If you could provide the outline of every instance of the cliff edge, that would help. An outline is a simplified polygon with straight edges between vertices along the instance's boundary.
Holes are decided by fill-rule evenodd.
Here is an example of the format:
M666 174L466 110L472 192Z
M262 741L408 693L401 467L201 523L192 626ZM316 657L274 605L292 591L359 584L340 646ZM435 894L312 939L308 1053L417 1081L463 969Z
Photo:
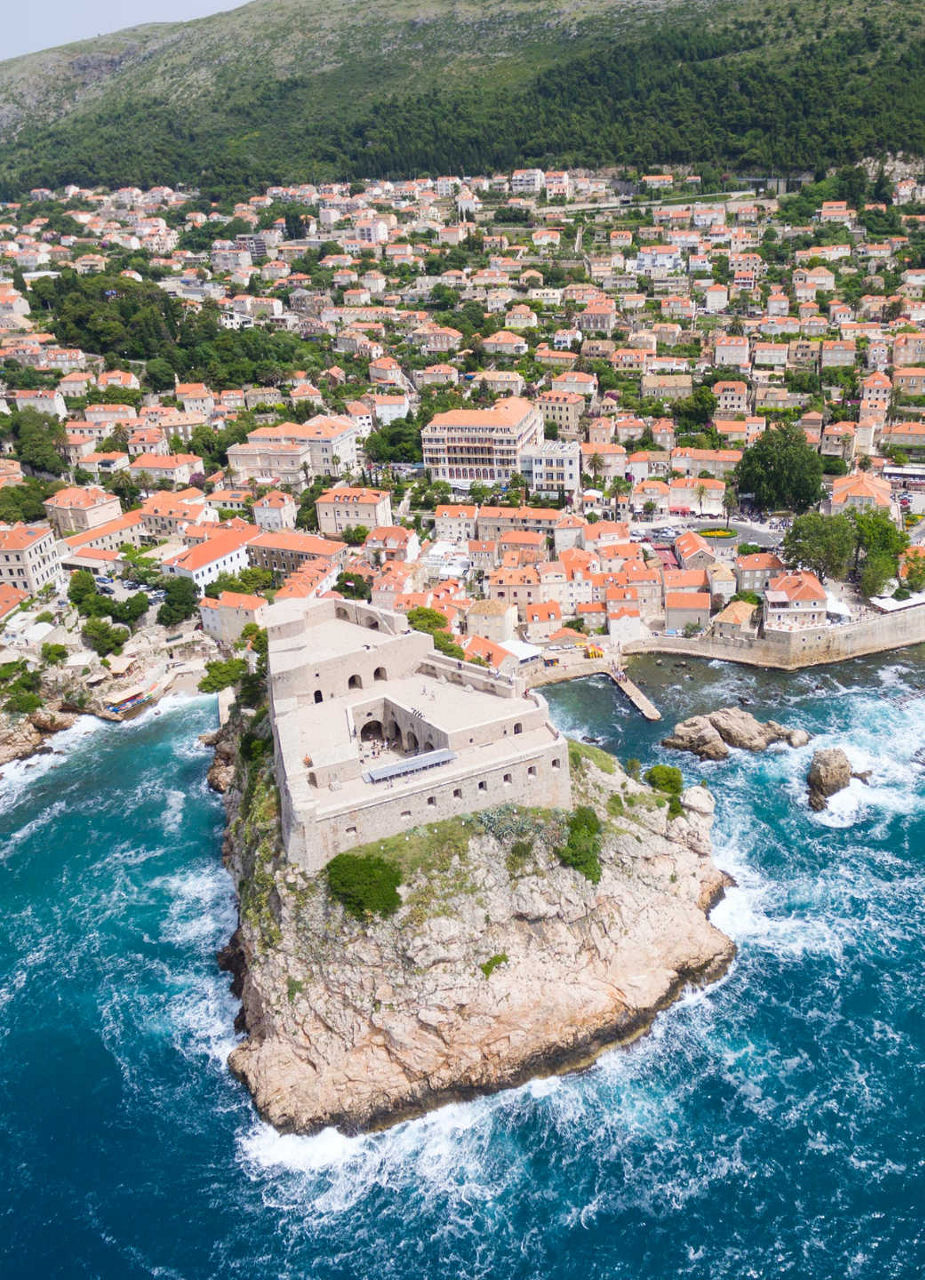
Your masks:
M507 807L420 828L354 852L382 857L401 871L400 904L391 916L354 918L332 894L325 873L312 877L285 862L279 843L275 785L258 727L245 733L235 784L226 794L229 822L224 853L240 895L240 926L222 957L243 1003L240 1024L247 1037L230 1053L229 1067L250 1089L260 1114L282 1132L310 1133L332 1124L350 1132L390 1124L435 1106L585 1063L604 1047L636 1037L687 984L719 977L734 954L733 944L706 919L728 880L710 858L713 799L705 789L694 786L672 800L628 777L606 753L572 743L570 753L577 803L598 814L597 861L592 878L560 861L569 830L569 814Z

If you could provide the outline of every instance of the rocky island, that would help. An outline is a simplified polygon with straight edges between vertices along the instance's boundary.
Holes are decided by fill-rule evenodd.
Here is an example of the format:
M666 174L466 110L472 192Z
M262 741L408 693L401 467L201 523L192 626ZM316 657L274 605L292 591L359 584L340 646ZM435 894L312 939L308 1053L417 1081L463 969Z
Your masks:
M217 745L228 815L225 857L240 896L240 925L222 957L242 1001L239 1025L247 1036L231 1053L229 1067L250 1089L260 1114L283 1132L311 1133L332 1124L350 1132L392 1123L435 1106L589 1062L603 1047L636 1037L687 984L717 978L733 956L733 945L707 918L728 881L711 860L712 796L700 786L683 790L677 769L651 770L648 784L628 775L613 757L595 748L563 741L552 727L542 724L571 802L547 807L523 794L468 812L438 811L434 821L388 827L389 806L381 809L381 836L332 855L333 825L327 830L328 850L292 814L293 779L277 758L288 684L274 684L274 667L292 677L293 623L287 619L276 634L269 623L271 709L245 722L231 720ZM303 692L316 676L327 689L322 642L336 641L338 663L350 633L332 627L330 613L313 637L311 672L295 682ZM452 742L457 710L446 689L442 704L416 716L418 732L431 736L444 724ZM368 662L396 668L396 653L410 647L381 634ZM370 696L345 692L337 710L362 721ZM447 784L468 766L465 751L444 747ZM521 717L521 696L545 715L544 700L515 692L497 712ZM401 687L395 680L375 721L399 715ZM317 741L304 766L318 772L335 744ZM331 802L343 807L347 769L342 764ZM370 886L380 895L372 910L363 907ZM424 666L445 675L432 654ZM516 752L548 749L540 740ZM425 704L427 675L416 692ZM328 797L312 796L321 814ZM503 748L515 760L513 738ZM403 758L420 765L421 752ZM363 822L350 811L349 827Z

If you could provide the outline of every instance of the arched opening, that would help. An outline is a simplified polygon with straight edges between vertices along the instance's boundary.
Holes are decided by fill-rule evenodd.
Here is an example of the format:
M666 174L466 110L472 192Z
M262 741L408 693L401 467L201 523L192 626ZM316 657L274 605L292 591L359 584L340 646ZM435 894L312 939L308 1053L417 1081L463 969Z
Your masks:
M323 695L321 690L316 690L314 693L314 701L316 704L323 702Z
M434 744L432 740L429 739L425 741L423 749L425 752L429 752L435 750Z
M375 681L384 681L388 679L386 668L380 666L375 669L373 677Z
M361 676L357 674L354 674L349 677L347 684L348 689L362 689L363 685Z
M366 623L367 628L375 631L379 631L379 624L378 620L374 619L368 619Z
M349 620L349 615L347 610L344 606L340 606L335 609L335 618L343 620Z
M410 753L417 753L419 749L419 741L416 735L413 731L409 730L406 734L405 745L405 750Z
M382 740L383 734L381 722L377 720L371 720L361 727L360 738L361 742L367 742L375 740Z
M523 731L523 727L522 723L518 722L514 724L513 731L515 735L521 734Z

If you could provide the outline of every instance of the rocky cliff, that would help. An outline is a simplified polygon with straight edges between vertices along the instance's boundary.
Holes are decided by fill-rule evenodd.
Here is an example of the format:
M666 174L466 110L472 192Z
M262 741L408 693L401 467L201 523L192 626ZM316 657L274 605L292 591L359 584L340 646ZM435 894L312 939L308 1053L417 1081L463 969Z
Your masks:
M628 777L605 753L572 746L576 803L592 804L602 820L599 881L594 883L558 859L569 815L507 808L422 828L370 847L402 867L401 906L391 917L355 919L331 896L324 874L314 879L285 864L280 855L272 774L267 764L238 768L237 786L226 794L229 822L225 853L240 894L240 926L222 958L242 999L241 1027L248 1036L230 1055L229 1068L249 1087L261 1115L282 1131L309 1133L331 1124L350 1131L385 1125L448 1101L510 1086L536 1075L584 1064L604 1047L637 1036L686 984L716 978L731 960L733 945L706 917L727 882L710 857L713 799L703 787L685 791L679 806Z

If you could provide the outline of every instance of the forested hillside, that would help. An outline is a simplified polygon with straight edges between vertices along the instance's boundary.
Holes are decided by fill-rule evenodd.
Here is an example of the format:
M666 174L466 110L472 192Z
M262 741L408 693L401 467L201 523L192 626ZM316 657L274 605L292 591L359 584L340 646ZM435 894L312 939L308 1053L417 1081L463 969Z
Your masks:
M691 163L776 171L816 168L893 150L925 154L925 40L920 9L891 0L823 0L673 3L654 13L606 0L531 6L510 0L484 22L470 6L437 1L420 12L397 5L364 8L363 29L356 29L357 8L331 7L343 25L353 18L353 43L330 15L312 55L282 57L285 28L254 27L254 57L243 63L228 50L228 24L268 14L266 0L180 28L190 32L185 53L173 27L155 39L148 27L132 56L113 55L113 72L74 88L75 59L63 63L68 93L28 92L28 59L0 65L0 194L8 197L37 184L190 182L224 196L278 181L506 168L518 162L579 165ZM318 0L284 0L293 24L288 44L303 47Z

